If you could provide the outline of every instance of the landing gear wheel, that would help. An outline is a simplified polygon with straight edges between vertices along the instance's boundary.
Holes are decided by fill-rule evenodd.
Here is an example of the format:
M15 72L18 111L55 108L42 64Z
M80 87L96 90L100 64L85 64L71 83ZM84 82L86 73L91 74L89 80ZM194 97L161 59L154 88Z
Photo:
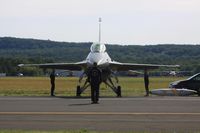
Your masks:
M121 86L117 86L117 97L121 97Z
M198 89L197 92L198 96L200 96L200 89Z
M77 89L76 96L79 97L81 96L81 91L80 86L77 86Z

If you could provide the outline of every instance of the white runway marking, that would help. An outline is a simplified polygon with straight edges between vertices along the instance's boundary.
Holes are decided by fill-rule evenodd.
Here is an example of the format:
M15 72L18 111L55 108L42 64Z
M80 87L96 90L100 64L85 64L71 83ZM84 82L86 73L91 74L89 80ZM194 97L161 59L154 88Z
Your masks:
M178 113L180 112L174 113L163 113L159 112L155 113L150 113L146 112L142 113L136 112L0 112L0 115L200 115L200 113Z

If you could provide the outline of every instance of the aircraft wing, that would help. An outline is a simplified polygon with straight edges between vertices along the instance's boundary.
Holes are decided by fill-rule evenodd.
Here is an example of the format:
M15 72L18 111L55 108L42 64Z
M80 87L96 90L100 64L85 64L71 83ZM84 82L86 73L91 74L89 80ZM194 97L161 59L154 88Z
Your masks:
M81 61L83 62L69 63L53 63L37 64L20 64L17 66L22 67L37 67L44 68L55 69L59 69L68 70L77 71L75 70L79 71L85 68L86 68L87 64L86 61Z
M160 67L170 67L174 68L177 67L181 67L178 65L165 65L149 64L143 64L127 63L122 63L113 61L113 62L110 63L110 67L112 70L121 71L136 70L141 70L148 69L146 70L158 69Z

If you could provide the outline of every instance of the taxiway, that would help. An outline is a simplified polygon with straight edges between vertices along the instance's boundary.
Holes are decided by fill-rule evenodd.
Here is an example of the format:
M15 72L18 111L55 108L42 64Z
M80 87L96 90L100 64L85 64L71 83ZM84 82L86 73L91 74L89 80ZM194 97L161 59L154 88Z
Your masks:
M100 98L100 104L91 104L90 98L57 97L6 97L2 96L0 99L0 129L19 129L42 130L71 130L84 129L102 131L169 131L174 131L187 132L200 131L200 98L198 97L141 97L119 98Z

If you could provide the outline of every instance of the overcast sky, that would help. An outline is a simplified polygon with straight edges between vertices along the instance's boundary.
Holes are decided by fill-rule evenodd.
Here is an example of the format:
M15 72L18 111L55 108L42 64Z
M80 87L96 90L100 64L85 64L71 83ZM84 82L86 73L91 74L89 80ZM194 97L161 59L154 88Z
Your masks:
M166 43L193 44L200 44L200 0L0 0L0 37L8 36L24 38L47 39L59 41L88 42L98 41L98 18L102 17L102 41L106 43L117 44L138 44L142 45L147 44L162 44Z

